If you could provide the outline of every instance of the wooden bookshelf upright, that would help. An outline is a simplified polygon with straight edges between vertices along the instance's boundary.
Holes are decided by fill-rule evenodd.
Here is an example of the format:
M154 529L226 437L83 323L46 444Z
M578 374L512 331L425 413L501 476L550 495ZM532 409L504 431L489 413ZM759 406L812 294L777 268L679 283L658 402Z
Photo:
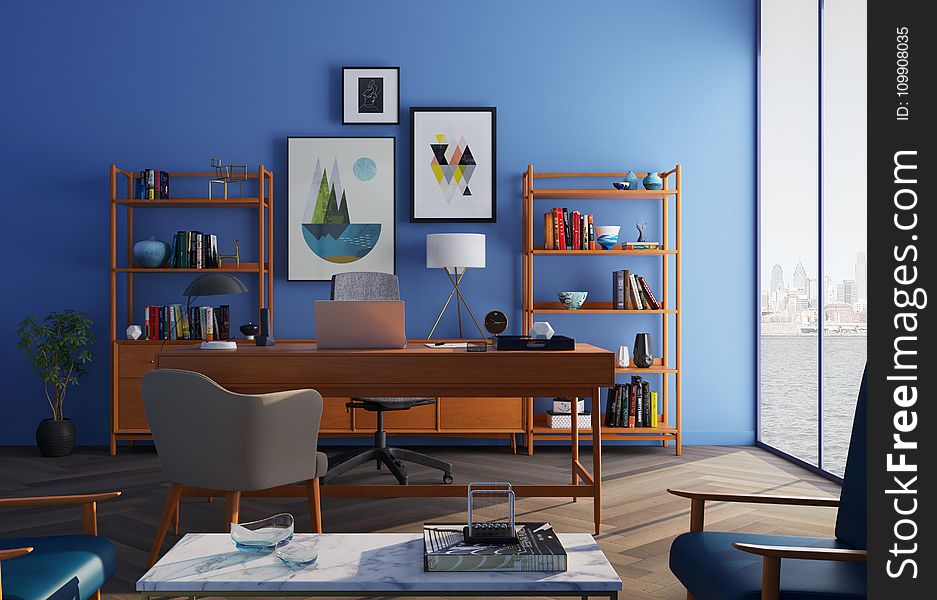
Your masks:
M537 173L531 164L523 174L523 333L528 334L537 314L615 315L654 314L661 317L660 355L650 368L625 367L615 369L617 375L660 375L660 400L662 417L658 427L626 428L602 426L603 439L660 441L665 448L674 441L676 455L682 454L681 405L682 377L681 364L681 167L678 163L674 168L659 174L663 182L662 190L629 190L551 187L540 188L534 184L539 180L550 180L602 178L605 184L626 178L627 173ZM563 256L579 257L620 256L625 265L630 257L656 256L661 258L661 310L615 310L609 302L586 302L580 309L573 311L566 309L558 302L534 302L535 257ZM565 200L654 201L661 204L661 250L548 250L534 244L535 226L542 226L543 211L535 210L535 201L548 200ZM532 454L535 439L562 439L569 436L569 430L548 428L547 415L534 415L533 398L527 398L527 453ZM673 412L669 410L671 378L673 382ZM674 326L674 343L669 342L671 320ZM670 263L674 266L674 286L670 281ZM671 219L673 219L674 237L670 236ZM640 180L648 173L636 173ZM579 429L585 433L592 427Z
M257 196L241 198L215 198L199 197L150 200L133 198L138 173L121 169L112 164L109 173L110 247L110 321L111 377L110 454L116 454L117 441L152 439L142 404L140 384L145 373L154 367L155 357L162 346L195 345L198 341L182 340L125 340L124 327L118 328L118 276L126 278L126 303L127 325L134 323L134 317L139 315L134 303L134 279L136 275L153 276L169 273L190 273L194 275L217 272L255 274L258 314L261 307L269 307L271 326L273 322L273 231L274 175L261 164L256 172L247 175L249 181L257 181ZM133 254L135 210L188 209L237 209L255 211L257 234L256 262L224 263L217 269L165 268L145 268L135 264ZM121 265L118 256L118 210L126 210L126 257ZM204 172L171 172L170 182L185 178L203 178L206 184L217 174ZM120 197L119 177L124 177L125 197ZM185 229L185 222L180 219L178 229Z

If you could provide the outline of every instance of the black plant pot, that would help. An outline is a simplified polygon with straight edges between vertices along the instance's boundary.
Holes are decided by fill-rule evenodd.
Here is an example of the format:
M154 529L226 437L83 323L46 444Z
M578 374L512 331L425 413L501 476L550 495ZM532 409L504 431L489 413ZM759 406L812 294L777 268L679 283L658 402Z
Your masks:
M638 333L635 338L633 349L633 360L635 365L640 368L649 368L653 363L653 355L651 345L651 338L649 333Z
M36 442L42 456L49 457L59 457L71 454L74 447L75 437L75 427L71 420L66 418L62 420L42 419L36 431Z

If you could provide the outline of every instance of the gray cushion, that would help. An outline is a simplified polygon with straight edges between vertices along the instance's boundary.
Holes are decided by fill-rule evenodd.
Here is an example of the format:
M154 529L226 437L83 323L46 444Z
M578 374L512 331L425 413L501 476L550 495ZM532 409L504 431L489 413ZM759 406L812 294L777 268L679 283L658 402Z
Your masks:
M396 301L400 299L398 278L394 275L376 272L350 272L335 274L332 279L331 299L347 301Z
M315 477L322 477L327 473L328 469L328 458L326 453L320 452L316 452L316 472Z

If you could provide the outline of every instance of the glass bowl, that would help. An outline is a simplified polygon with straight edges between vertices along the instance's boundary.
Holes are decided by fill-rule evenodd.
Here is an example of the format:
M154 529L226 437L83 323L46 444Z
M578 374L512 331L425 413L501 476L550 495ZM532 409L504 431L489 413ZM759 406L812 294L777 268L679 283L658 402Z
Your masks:
M251 553L268 552L273 551L276 546L291 539L294 532L294 517L287 513L281 513L265 519L240 524L231 523L230 533L232 542L238 550Z
M315 540L305 539L295 539L290 541L282 543L276 546L275 551L276 557L293 569L301 569L309 566L315 563L318 557L318 552Z

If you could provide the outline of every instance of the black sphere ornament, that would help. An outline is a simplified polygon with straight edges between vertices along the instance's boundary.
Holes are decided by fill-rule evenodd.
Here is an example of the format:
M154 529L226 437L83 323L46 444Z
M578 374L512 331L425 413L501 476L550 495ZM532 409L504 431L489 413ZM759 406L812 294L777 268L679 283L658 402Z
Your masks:
M652 366L653 362L653 356L651 342L651 337L649 333L637 333L635 339L633 346L633 361L636 366L640 368L648 368Z

